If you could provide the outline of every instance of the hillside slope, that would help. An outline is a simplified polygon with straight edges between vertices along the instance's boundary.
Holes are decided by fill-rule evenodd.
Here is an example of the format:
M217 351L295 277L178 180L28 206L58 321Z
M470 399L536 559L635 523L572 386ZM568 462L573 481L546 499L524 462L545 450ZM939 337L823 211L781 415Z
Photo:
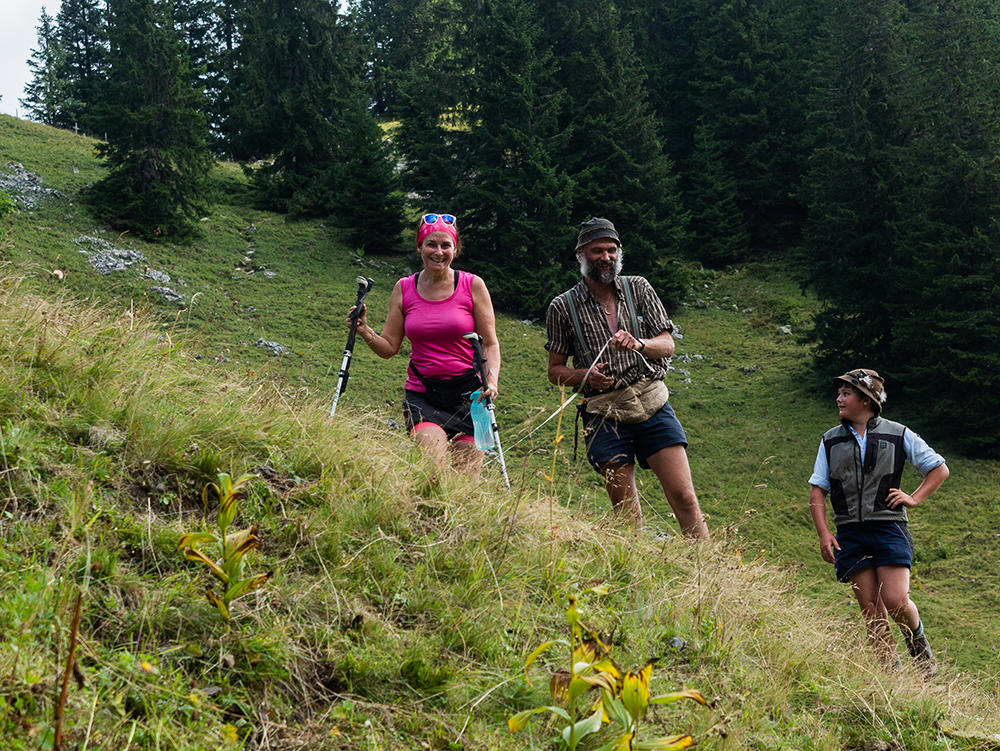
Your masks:
M711 709L682 705L657 712L649 732L691 731L708 747L934 747L967 736L986 740L995 728L996 592L992 503L998 478L992 465L952 460L952 480L913 521L919 556L915 592L936 647L952 663L937 684L925 686L909 672L887 677L871 667L851 600L817 558L804 487L819 435L832 421L832 399L809 388L804 349L776 325L806 323L810 307L778 263L699 277L698 295L676 317L684 334L669 385L688 434L695 481L716 540L696 547L675 538L661 491L646 482L649 528L640 535L611 525L595 474L570 458L568 414L556 445L555 421L527 436L561 401L544 379L540 327L503 317L502 429L517 493L508 497L491 466L478 486L450 476L435 486L414 447L392 426L405 361L359 356L337 420L325 418L344 334L342 322L359 269L328 227L252 211L237 202L216 204L203 240L189 248L108 242L146 256L147 263L101 277L74 239L101 236L67 196L14 215L4 253L31 266L6 266L0 299L3 527L0 573L9 596L0 607L0 733L18 749L51 740L69 641L78 632L83 684L68 691L64 729L78 746L202 748L240 742L251 748L545 748L545 725L508 737L506 716L544 702L553 653L523 681L523 658L541 641L564 634L567 597L599 583L611 587L608 597L589 599L586 620L614 637L615 655L628 668L657 655L653 692L695 687L714 700ZM175 551L180 534L214 524L215 499L203 510L200 489L220 471L258 473L238 511L237 527L257 524L263 547L247 556L252 573L275 571L267 585L236 602L228 625L203 598L210 576ZM83 138L0 117L0 159L14 159L69 196L87 154ZM371 309L375 321L403 262L383 259ZM185 280L183 303L165 301L146 268ZM279 275L239 272L230 255L245 252L250 232L256 262ZM298 344L279 358L252 344L264 340ZM238 173L220 166L220 185L238 197ZM81 595L81 626L72 627L76 596Z

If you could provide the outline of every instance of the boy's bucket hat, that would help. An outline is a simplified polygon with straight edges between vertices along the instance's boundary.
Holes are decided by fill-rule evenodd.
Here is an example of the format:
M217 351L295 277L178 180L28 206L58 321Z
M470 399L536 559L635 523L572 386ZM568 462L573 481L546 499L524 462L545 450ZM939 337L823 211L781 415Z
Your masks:
M856 369L835 378L835 386L841 382L845 382L853 386L872 399L876 414L880 413L882 404L888 399L884 387L884 380L876 371L869 369Z

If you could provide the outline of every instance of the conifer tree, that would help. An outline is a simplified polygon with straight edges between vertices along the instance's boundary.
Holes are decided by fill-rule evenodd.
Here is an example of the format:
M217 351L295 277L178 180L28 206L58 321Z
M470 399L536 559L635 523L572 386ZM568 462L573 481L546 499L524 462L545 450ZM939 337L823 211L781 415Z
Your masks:
M685 174L691 170L690 159L695 147L695 132L699 117L698 92L695 83L699 77L698 47L699 43L699 11L701 7L696 0L623 0L618 4L635 38L636 52L648 76L644 84L649 103L659 123L663 141L681 176L681 189L686 190Z
M105 3L101 0L62 0L57 18L58 36L65 54L59 78L67 82L67 99L60 116L60 125L67 128L82 128L88 131L94 131L90 110L100 101L106 85L108 42L108 27L105 17Z
M173 22L169 3L156 0L110 0L108 5L110 38L108 78L104 99L94 108L94 122L108 140L97 148L110 173L93 187L89 199L99 218L118 229L132 230L150 240L160 237L180 238L192 233L191 220L206 211L206 178L212 163L205 145L206 131L199 90L192 88L185 47Z
M571 214L577 222L601 215L620 225L628 257L628 272L649 276L664 299L673 299L683 293L683 282L671 262L687 243L687 215L682 206L673 164L662 145L657 121L644 95L645 73L635 51L632 35L612 2L571 0L546 7L544 25L554 33L558 83L566 89L569 102L560 115L559 128L570 132L565 149L560 152L558 163L575 182Z
M695 130L695 150L691 158L692 173L690 178L691 186L688 193L693 218L691 227L692 235L693 255L705 265L717 268L736 262L745 257L748 251L749 232L736 198L736 181L728 172L728 167L722 155L722 148L715 138L713 128L700 118Z
M196 88L205 89L205 77L216 56L219 43L220 25L220 15L223 11L222 6L226 4L221 0L173 0L173 17L181 33L187 52L192 81Z
M897 288L893 312L893 366L907 401L920 405L921 422L938 435L949 434L969 452L1000 457L1000 437L994 427L1000 419L1000 254L1000 135L1000 106L996 94L1000 85L995 63L1000 57L995 28L980 3L967 0L922 0L910 4L911 55L918 74L905 89L908 104L904 128L912 135L901 157L901 170L906 176L899 219L894 224L901 257L894 282Z
M423 207L430 201L438 205L430 211L452 211L447 206L454 200L462 172L458 157L465 134L454 127L459 122L457 89L460 73L454 69L448 70L437 66L432 59L412 63L402 79L398 92L399 101L397 107L399 126L395 134L396 147L404 162L402 177L404 189Z
M218 49L219 43L218 35L220 27L219 13L223 3L218 0L173 0L173 17L181 33L187 54L192 86L202 91L205 101L206 117L209 113L209 89L212 79L210 74L219 55Z
M612 3L577 0L554 4L486 0L465 6L464 17L449 16L450 2L437 5L438 17L452 19L435 34L428 34L401 80L399 109L401 122L396 141L405 160L404 185L425 206L462 215L466 203L470 212L465 226L471 264L489 273L501 304L537 313L573 260L571 241L577 223L598 214L621 224L628 239L629 271L651 277L665 299L681 295L684 284L672 261L686 241L686 222L670 161L660 142L657 122L643 91L644 72L635 52L630 30ZM500 288L509 282L510 295Z
M453 22L457 15L457 4L455 0L352 0L350 5L354 26L367 51L369 68L368 77L372 85L373 111L377 116L391 118L399 117L400 88L414 63L418 63L426 57L428 44L436 45L439 63L442 49L447 48L454 52L448 43L455 29Z
M902 6L898 0L866 0L860 3L833 4L821 41L818 79L811 116L817 144L804 190L810 213L805 238L809 262L809 280L826 307L817 317L814 332L819 370L840 372L864 362L877 369L888 367L892 344L893 277L899 257L893 229L900 212L901 176L897 159L906 138L900 127L901 109L899 71L904 69L905 47L900 34Z
M804 4L783 0L697 0L699 22L695 27L698 43L698 75L696 79L698 113L713 129L729 171L736 181L737 198L755 248L773 247L797 238L804 210L796 196L805 163L803 136L805 121L805 99L808 83L803 48L810 35L802 16Z
M332 204L335 208L338 224L346 229L348 240L356 247L371 253L385 255L398 251L400 236L403 229L404 200L400 181L397 175L392 151L381 128L369 110L368 88L360 86L345 104L339 137L337 167L330 174L330 184L333 189Z
M394 68L394 109L400 124L395 136L397 149L405 163L402 177L404 188L420 202L437 201L438 206L428 211L454 211L441 205L453 202L462 172L460 155L464 153L463 141L466 133L459 125L463 124L463 99L467 98L468 52L459 42L458 35L466 22L450 0L429 0L421 6L419 18L413 19L413 28L406 34L407 48L396 55L396 60L405 64L404 69Z
M65 69L65 53L60 42L53 17L48 15L43 5L36 30L38 43L37 49L31 50L31 56L27 63L32 73L32 79L25 87L25 96L18 101L25 108L30 118L49 125L59 125L62 118L62 111L66 104L67 92L67 83L61 76Z
M470 20L468 41L462 45L473 52L468 80L468 136L463 142L463 173L454 203L464 222L462 231L470 265L490 281L491 296L499 307L539 313L545 309L553 296L560 291L562 272L573 255L566 250L571 220L572 182L555 158L567 143L569 131L558 130L558 114L566 102L565 93L554 80L552 53L542 34L533 5L525 0L485 0Z
M245 167L251 175L260 205L300 216L339 216L354 245L376 252L392 251L402 226L402 205L394 164L383 135L369 108L370 89L364 85L362 47L331 3L321 0L250 0L237 17L239 44L235 56L239 63L232 72L225 126L234 156L246 163L257 160L259 165Z
M347 42L345 31L339 24L335 7L323 0L250 0L238 15L239 43L230 91L231 107L226 127L234 156L241 161L263 160L263 165L250 170L262 206L301 215L327 216L333 206L326 185L336 163L337 123L342 114L347 76L342 51Z
M214 154L232 156L228 142L226 126L230 102L229 84L233 69L236 65L235 54L237 43L236 16L244 4L244 0L174 0L174 16L183 33L183 37L189 51L190 65L193 85L202 91L204 109L209 128L209 146Z

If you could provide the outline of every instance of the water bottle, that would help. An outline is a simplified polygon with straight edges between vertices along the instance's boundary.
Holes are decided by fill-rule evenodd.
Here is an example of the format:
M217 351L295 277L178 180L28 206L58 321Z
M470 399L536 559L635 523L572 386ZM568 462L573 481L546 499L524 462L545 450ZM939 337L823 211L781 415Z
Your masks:
M491 424L491 415L484 401L478 401L482 391L477 390L471 393L471 415L474 426L474 435L475 445L478 450L483 450L495 447Z

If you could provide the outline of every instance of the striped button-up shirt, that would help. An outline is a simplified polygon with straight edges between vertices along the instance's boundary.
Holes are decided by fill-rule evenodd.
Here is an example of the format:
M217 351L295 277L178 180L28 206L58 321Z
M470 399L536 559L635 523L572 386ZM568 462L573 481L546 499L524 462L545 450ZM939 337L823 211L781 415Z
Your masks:
M544 346L548 351L573 357L573 368L588 368L612 335L605 314L584 280L570 290L585 340L582 347L578 341L566 299L562 294L553 299L547 311L547 340ZM639 276L620 276L615 279L618 326L639 339L653 338L665 331L673 333L674 327L657 295L647 280ZM608 347L598 359L608 365L603 372L616 380L613 388L620 388L642 378L663 379L667 373L667 359L649 358L636 351L618 351ZM635 331L626 305L623 285L630 282L636 309L636 314L641 320L639 331Z

